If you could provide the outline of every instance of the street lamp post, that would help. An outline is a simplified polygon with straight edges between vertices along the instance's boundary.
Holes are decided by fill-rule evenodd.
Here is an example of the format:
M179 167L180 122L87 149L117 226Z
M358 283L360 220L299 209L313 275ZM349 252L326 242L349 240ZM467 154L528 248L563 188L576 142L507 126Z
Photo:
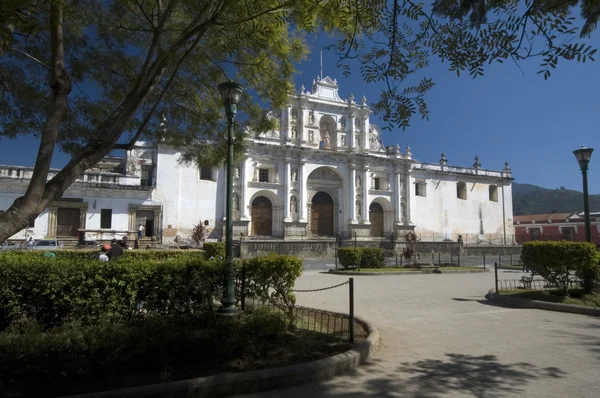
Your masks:
M589 209L588 182L587 173L588 175L588 165L594 148L587 148L583 146L579 149L574 151L573 152L579 164L582 173L583 181L584 212L585 226L586 242L592 242L591 235L591 227Z
M234 287L233 246L233 206L232 202L233 176L233 126L239 100L243 90L242 86L232 81L229 81L218 84L218 88L221 93L227 119L227 180L226 204L226 285L223 292L222 303L219 313L225 315L233 315L237 313L236 302Z
M588 185L588 180L587 178L589 162L593 151L593 149L582 146L580 149L573 151L579 164L582 173L583 181L584 211L585 226L586 242L592 242L591 233L591 228L589 208ZM595 277L588 272L583 272L583 278L584 290L587 294L592 291Z

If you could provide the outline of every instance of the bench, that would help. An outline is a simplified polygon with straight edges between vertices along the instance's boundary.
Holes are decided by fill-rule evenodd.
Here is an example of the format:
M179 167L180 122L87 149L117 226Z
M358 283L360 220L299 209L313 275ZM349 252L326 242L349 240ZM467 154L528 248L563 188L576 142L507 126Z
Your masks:
M533 274L532 272L531 276L525 276L521 277L520 281L523 285L523 288L526 289L530 289L535 276L534 272Z

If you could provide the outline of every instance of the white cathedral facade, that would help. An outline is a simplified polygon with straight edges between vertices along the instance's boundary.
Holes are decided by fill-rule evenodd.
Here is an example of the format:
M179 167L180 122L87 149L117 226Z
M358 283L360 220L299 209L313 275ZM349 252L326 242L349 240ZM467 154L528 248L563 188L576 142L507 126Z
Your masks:
M259 135L252 134L247 138L244 160L235 166L233 188L234 238L279 239L316 239L336 237L366 239L388 239L411 230L439 240L456 240L459 234L513 234L512 209L512 174L508 165L497 171L482 169L477 158L472 167L448 166L444 153L437 163L425 163L414 159L409 146L403 152L398 145L383 146L380 128L370 122L371 111L364 97L357 103L353 97L341 99L336 81L327 77L313 82L311 91L302 90L291 96L287 108L268 112L277 122L278 129ZM141 142L123 158L108 158L95 168L84 173L62 198L47 209L13 239L42 238L75 239L80 236L90 239L108 239L134 234L142 224L145 236L165 243L190 239L194 225L207 220L211 239L222 239L224 230L226 181L224 169L201 168L179 163L181 151L163 145ZM32 168L15 166L0 166L0 212L25 192Z

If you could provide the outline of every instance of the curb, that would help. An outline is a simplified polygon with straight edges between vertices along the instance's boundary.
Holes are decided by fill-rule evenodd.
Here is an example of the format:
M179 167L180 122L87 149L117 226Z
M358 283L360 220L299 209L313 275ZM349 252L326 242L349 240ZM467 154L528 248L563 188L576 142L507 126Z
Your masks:
M507 305L518 308L527 308L544 310L593 316L600 316L600 308L588 307L579 305L571 304L555 303L543 301L526 299L499 295L492 291L491 291L484 297L488 300Z
M339 275L375 276L396 275L413 275L434 274L433 270L410 271L396 272L366 272L346 271L342 271L331 269L330 268L329 273ZM478 270L469 270L461 271L457 270L449 271L441 271L440 274L459 274L478 273L489 272L491 269L480 269Z
M134 398L183 397L220 397L251 393L288 387L313 381L322 380L347 372L370 359L378 349L380 340L378 329L368 321L355 316L355 321L362 325L368 333L368 337L351 350L320 360L277 368L267 369L237 373L231 373L178 381L114 390L66 396L62 398L101 398L124 397Z

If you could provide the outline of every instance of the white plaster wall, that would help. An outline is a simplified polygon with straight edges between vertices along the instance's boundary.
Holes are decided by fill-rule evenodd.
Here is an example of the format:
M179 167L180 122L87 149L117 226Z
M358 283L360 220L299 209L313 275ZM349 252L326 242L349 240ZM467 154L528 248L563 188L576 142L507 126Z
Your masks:
M163 240L173 240L177 234L179 219L180 177L180 172L177 160L180 156L179 152L171 148L160 146L157 155L156 186L152 194L153 201L161 203L163 207Z
M198 168L192 164L179 164L181 153L173 149L160 146L157 157L157 175L156 188L153 194L153 201L163 204L163 241L173 241L177 235L184 239L190 239L193 227L202 220L209 220L209 230L215 227L217 220L217 209L218 205L217 192L222 174L218 169L213 170L214 181L201 180Z
M498 202L489 201L489 189L490 181L477 180L470 178L461 179L457 176L448 176L445 180L437 176L433 178L423 173L413 173L410 178L411 188L411 220L416 226L416 233L480 234L480 208L484 234L503 234L502 194L501 185L498 186ZM505 190L505 209L507 234L513 230L509 228L512 222L512 194L509 185ZM414 186L415 180L424 178L426 182L426 197L416 196ZM458 199L456 186L459 181L465 182L467 187L467 200ZM499 184L499 181L493 181L492 184Z

